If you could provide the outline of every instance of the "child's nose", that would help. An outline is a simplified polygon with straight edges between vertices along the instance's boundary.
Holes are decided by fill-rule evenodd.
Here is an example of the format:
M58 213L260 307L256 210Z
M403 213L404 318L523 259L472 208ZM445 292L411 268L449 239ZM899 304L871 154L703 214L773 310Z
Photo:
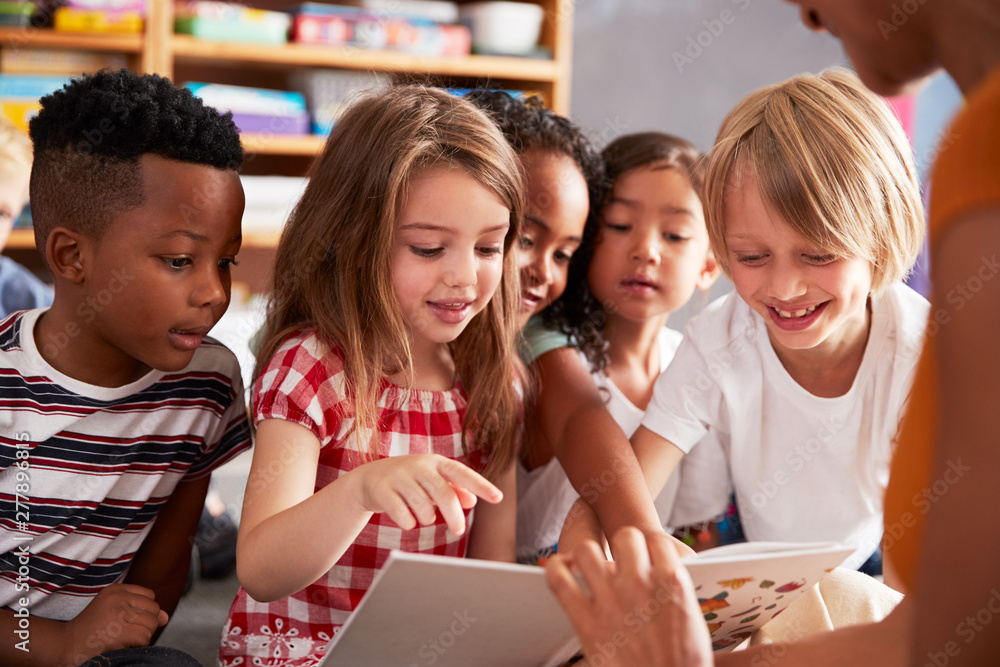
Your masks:
M217 268L213 266L211 269L204 271L196 291L194 295L194 299L197 305L203 305L214 307L226 303L229 297L229 291L230 279L228 275L222 276Z
M552 282L552 269L551 258L545 254L539 254L533 263L531 269L535 283L539 285L546 285Z
M444 276L447 285L457 287L463 287L476 284L477 280L477 263L475 257L471 254L458 254L456 253Z
M802 272L789 265L780 263L774 264L768 273L768 295L776 299L789 300L801 296L806 292L807 287L805 278Z
M643 234L637 239L632 249L631 256L633 260L637 260L644 263L659 263L661 256L661 250L658 231L653 231Z

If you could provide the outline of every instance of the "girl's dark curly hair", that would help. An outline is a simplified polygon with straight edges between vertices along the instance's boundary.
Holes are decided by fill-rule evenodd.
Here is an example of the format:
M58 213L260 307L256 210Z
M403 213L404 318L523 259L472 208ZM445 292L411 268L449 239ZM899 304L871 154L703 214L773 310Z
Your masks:
M518 155L531 150L553 151L570 157L579 168L588 185L590 209L580 245L573 255L568 268L567 285L563 294L541 313L545 327L564 332L585 355L593 370L602 370L607 364L606 344L602 332L605 317L603 309L588 287L587 273L598 229L599 204L604 201L609 184L605 176L603 161L582 130L569 120L544 107L542 100L534 96L521 101L502 91L476 90L466 94L468 99L491 115Z
M78 78L41 100L41 110L29 125L34 151L30 190L37 248L42 249L53 226L68 224L93 238L100 238L116 214L143 205L143 192L139 158L145 154L222 169L237 169L243 161L243 152L237 128L230 113L223 114L206 105L186 88L179 88L162 76L122 70L105 70Z

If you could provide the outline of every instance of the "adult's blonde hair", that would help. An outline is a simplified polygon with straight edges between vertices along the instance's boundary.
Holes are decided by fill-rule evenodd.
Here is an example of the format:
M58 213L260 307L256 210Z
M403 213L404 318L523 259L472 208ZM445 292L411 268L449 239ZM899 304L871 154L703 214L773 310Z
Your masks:
M433 167L459 167L496 195L510 210L510 228L504 240L502 277L496 294L451 345L459 380L467 393L468 402L463 430L463 445L469 453L469 439L489 457L484 473L494 479L514 461L520 418L520 401L516 387L524 378L515 343L519 286L513 247L523 213L523 187L518 158L493 121L470 103L437 89L408 84L371 94L356 101L339 120L311 170L309 183L284 229L278 247L265 331L254 376L258 376L287 335L298 329L315 328L323 340L342 351L356 437L367 461L377 455L377 404L385 376L412 371L406 325L393 289L393 252L396 223L412 178L421 170Z
M754 177L762 200L808 242L836 256L866 258L873 266L872 292L877 293L908 275L923 244L925 225L914 158L905 133L885 101L869 91L851 71L835 67L818 75L801 75L754 92L738 103L726 116L706 163L704 189L705 214L712 247L723 270L730 276L730 262L725 237L725 216L729 197L749 173Z

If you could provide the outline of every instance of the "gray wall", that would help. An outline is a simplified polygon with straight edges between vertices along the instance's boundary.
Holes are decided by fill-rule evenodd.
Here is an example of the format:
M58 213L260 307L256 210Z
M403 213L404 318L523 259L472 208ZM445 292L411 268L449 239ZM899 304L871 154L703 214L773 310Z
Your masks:
M703 150L710 148L717 129L726 112L748 92L805 71L816 72L828 66L847 63L838 42L830 36L813 34L801 24L797 7L778 0L576 0L571 115L581 125L591 130L599 147L620 134L657 128L687 138Z
M812 33L801 23L798 7L779 0L562 0L575 3L571 117L589 131L598 149L620 134L656 129L689 139L703 151L709 150L722 119L732 106L751 91L802 72L817 72L834 65L850 66L838 41L829 35ZM913 142L920 176L924 178L940 144L947 139L944 127L962 101L953 83L942 73L918 97ZM707 297L697 294L687 306L671 316L668 326L679 329L711 299L730 291L732 285L722 277ZM924 265L920 261L914 287L927 290L920 278Z

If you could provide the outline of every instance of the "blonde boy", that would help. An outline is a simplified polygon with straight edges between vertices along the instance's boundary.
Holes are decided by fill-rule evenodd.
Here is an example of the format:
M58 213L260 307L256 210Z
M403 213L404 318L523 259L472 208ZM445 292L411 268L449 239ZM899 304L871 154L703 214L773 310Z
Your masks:
M0 252L4 248L17 218L28 201L28 189L32 158L31 140L4 117L0 116ZM52 288L46 285L27 269L8 257L0 255L0 320L15 311L49 306L53 298Z

